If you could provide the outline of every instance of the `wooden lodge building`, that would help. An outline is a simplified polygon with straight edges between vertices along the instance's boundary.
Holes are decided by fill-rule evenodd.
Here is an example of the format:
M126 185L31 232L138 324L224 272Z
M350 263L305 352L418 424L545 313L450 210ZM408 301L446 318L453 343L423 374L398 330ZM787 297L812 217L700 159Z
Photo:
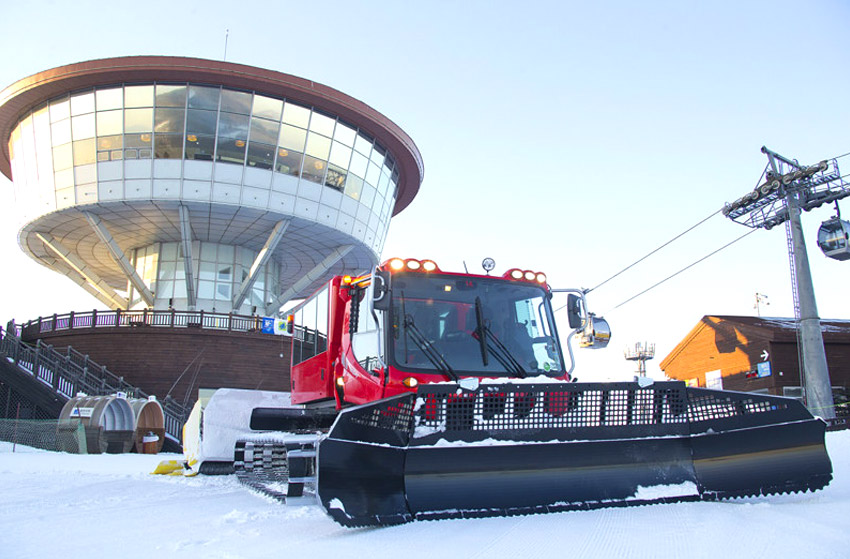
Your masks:
M739 316L718 316L706 315L660 363L661 370L670 378L685 381L693 386L797 397L801 396L800 368L798 363L796 324L794 319ZM836 404L846 402L850 396L850 320L821 320L826 357Z

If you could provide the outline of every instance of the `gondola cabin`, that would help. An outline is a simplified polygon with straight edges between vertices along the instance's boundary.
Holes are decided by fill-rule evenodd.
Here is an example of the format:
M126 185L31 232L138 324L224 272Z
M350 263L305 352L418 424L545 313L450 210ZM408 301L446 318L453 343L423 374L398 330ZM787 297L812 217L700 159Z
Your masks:
M837 217L834 217L824 222L823 222L818 232L818 236L817 241L818 245L826 256L841 261L850 259L850 223Z

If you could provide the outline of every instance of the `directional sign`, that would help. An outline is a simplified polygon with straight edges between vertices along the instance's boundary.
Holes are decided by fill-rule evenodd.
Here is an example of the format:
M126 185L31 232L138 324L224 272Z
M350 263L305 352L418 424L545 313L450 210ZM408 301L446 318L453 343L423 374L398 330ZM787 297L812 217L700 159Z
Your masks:
M762 361L767 361L769 358L769 352L768 354L767 350L764 350L761 355Z

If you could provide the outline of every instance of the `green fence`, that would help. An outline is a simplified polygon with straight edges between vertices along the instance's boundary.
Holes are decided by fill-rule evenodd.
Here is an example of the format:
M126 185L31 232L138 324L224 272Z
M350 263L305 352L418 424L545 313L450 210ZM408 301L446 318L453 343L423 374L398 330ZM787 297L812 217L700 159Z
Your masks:
M54 420L0 419L0 440L11 444L7 451L18 450L18 445L37 448L52 451L57 451L80 454L87 454L87 449L84 426L78 421L71 422Z

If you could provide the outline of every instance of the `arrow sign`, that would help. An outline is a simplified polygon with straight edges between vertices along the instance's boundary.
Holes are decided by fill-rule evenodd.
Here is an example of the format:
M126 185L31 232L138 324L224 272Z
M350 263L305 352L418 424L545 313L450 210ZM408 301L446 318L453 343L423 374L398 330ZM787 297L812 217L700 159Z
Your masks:
M761 357L763 361L767 361L769 357L769 352L768 354L767 350L763 350Z

